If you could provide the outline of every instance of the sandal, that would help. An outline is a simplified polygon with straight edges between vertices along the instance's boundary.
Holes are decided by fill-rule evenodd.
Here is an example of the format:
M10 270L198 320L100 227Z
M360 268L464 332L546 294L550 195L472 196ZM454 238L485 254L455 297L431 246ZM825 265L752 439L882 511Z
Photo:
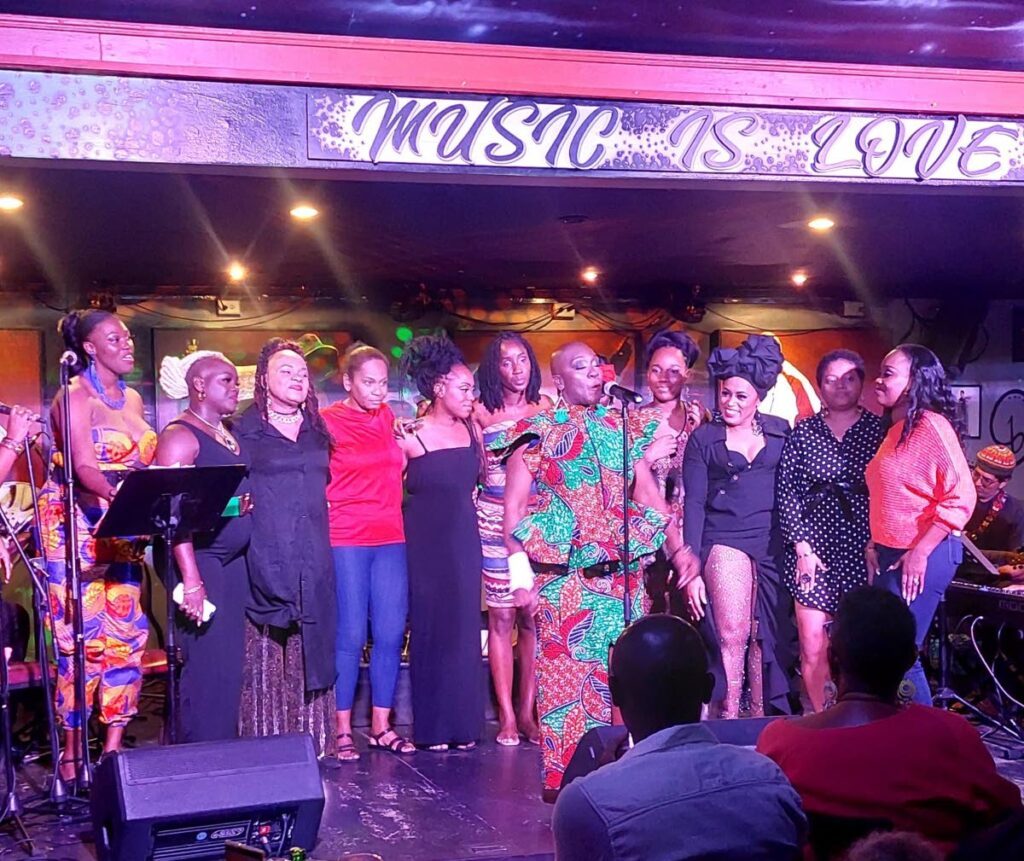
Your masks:
M452 749L463 752L470 751L474 750L477 745L476 741L472 741L468 742L462 743L457 743L452 745Z
M426 747L425 749L431 752L438 752L440 753L449 751L449 745L445 743L440 744L432 745Z
M368 735L368 748L383 750L401 756L413 755L417 750L411 741L401 736L391 727L379 733ZM388 742L384 743L384 738L390 734L394 737Z
M353 742L353 737L351 733L337 733L336 738L337 742L336 759L342 762L354 762L360 760L360 755L356 747ZM341 740L346 738L351 741L343 744Z

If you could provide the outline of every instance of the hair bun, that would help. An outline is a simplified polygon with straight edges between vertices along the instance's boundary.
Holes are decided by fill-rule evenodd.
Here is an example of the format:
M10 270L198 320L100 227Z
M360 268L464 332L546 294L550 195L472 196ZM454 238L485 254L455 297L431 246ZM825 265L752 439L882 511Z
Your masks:
M422 397L430 399L434 397L434 387L439 379L449 373L454 366L465 363L462 353L446 334L421 336L413 339L408 345L402 357L400 368L401 373L413 381Z

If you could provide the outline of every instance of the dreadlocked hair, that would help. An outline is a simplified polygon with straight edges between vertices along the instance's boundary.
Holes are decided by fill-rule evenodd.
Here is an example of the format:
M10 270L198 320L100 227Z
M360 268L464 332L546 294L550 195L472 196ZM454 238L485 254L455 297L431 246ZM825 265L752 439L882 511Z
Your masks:
M444 334L419 336L413 339L408 345L401 359L400 366L400 374L413 382L421 396L430 401L434 401L436 384L451 371L454 366L466 363L457 346Z
M902 344L893 349L906 355L911 362L907 398L907 415L897 446L904 445L926 410L936 412L948 420L956 432L963 448L966 429L965 421L958 408L957 402L947 382L945 369L936 355L926 347L916 344Z
M535 354L529 343L521 334L514 332L500 332L487 346L477 372L477 378L481 402L490 413L498 412L504 406L503 393L503 386L500 373L501 348L504 343L514 343L520 345L526 352L530 362L530 372L526 392L526 401L532 405L540 402L541 373Z
M256 367L254 391L254 400L264 422L269 422L268 406L269 394L267 378L269 363L272 356L283 351L293 351L302 358L303 354L300 344L275 336L265 343L260 352ZM305 402L300 406L306 420L317 434L329 445L333 444L333 439L320 414L318 400L311 383Z

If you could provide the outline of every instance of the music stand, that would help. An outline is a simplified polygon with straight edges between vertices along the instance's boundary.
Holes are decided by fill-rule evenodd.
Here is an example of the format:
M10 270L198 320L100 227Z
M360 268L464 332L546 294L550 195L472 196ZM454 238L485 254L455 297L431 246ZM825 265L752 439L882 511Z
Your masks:
M122 538L160 535L164 540L165 565L164 578L167 607L167 629L165 635L168 679L167 698L167 739L172 745L178 741L178 683L177 672L179 661L175 633L175 604L171 596L175 585L173 544L189 538L192 534L213 530L218 526L227 505L247 471L245 464L203 467L150 468L131 473L120 486L108 510L95 531L96 538Z

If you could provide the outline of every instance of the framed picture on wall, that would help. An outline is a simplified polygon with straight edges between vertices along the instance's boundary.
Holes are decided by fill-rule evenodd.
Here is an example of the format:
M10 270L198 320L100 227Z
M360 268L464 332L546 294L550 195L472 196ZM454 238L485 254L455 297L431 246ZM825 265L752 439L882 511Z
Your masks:
M950 385L953 395L957 402L961 417L967 429L967 436L972 439L977 439L981 437L981 386L972 384L966 385Z

